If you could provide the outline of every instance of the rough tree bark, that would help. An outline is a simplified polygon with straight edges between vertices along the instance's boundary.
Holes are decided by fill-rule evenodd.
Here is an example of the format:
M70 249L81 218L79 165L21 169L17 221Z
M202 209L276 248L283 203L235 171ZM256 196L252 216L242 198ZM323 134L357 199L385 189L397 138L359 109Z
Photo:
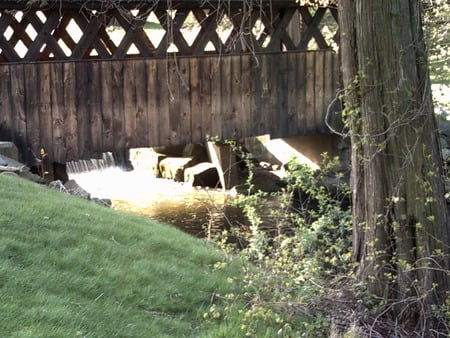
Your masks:
M438 326L432 313L432 305L443 303L450 287L449 274L449 257L450 233L436 123L433 110L425 49L422 33L420 0L340 0L341 49L346 115L352 143L352 181L354 229L354 256L359 266L357 276L367 287L368 291L387 305L397 320L416 329L430 332Z

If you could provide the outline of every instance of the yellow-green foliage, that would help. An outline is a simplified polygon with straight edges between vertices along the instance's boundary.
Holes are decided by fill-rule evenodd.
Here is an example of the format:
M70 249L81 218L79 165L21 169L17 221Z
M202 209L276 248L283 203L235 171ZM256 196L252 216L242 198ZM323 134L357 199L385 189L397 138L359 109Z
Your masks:
M328 282L341 273L350 274L350 210L341 207L341 200L348 195L348 187L342 175L336 172L336 179L339 183L336 190L327 188L323 183L326 176L330 174L337 163L326 158L324 162L329 164L320 172L315 172L293 160L289 165L289 173L286 191L277 196L280 202L277 209L271 211L272 229L277 229L277 235L270 234L261 227L261 207L269 196L261 192L255 192L251 182L247 184L250 194L241 195L238 201L246 213L249 224L245 233L234 229L234 235L246 238L248 246L239 252L247 264L244 268L245 279L243 284L245 307L237 310L242 316L240 321L241 335L251 337L317 337L327 336L329 332L329 322L319 309L314 309L314 305L319 303L328 290ZM221 314L213 305L204 315L205 319L213 320L225 317L237 308L230 306ZM293 200L300 189L314 203L294 204ZM218 243L228 252L232 251L225 241L229 234L226 232ZM236 295L223 296L232 303L236 301ZM230 283L234 283L235 279L229 279Z
M426 39L426 43L429 51L430 67L431 76L434 82L450 84L450 70L449 66L450 52L450 2L447 0L423 0L425 11L424 21L425 25L424 27Z

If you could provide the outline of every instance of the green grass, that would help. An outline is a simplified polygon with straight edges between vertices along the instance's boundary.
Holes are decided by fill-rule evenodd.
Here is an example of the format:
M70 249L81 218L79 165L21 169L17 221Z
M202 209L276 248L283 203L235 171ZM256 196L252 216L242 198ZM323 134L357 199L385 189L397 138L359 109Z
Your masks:
M161 224L143 217L118 212L75 197L46 188L15 177L0 175L0 337L7 337L180 337L233 336L233 332L237 332L239 321L234 318L208 322L201 319L211 304L212 299L220 304L220 298L216 295L231 292L239 293L238 284L227 282L227 277L239 275L240 263L227 264L224 269L213 269L214 264L224 259L212 246L201 240L193 238L170 226Z

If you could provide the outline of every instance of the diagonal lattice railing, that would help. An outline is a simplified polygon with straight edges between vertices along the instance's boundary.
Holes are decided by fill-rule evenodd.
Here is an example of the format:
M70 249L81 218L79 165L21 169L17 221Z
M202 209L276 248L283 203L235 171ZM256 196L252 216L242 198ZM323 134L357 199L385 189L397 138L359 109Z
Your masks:
M322 49L337 49L338 38L337 12L336 8L298 6L294 1L272 2L272 6L251 6L246 2L197 1L195 6L190 2L173 0L171 9L167 9L167 2L158 2L158 6L151 2L130 2L127 6L99 5L103 2L85 3L80 7L48 5L41 7L19 7L15 1L15 8L8 8L9 1L1 3L0 14L0 62L24 62L50 60L112 59L121 59L129 57L163 57L169 53L186 56L197 56L207 54L227 54L289 51L293 50L302 51Z

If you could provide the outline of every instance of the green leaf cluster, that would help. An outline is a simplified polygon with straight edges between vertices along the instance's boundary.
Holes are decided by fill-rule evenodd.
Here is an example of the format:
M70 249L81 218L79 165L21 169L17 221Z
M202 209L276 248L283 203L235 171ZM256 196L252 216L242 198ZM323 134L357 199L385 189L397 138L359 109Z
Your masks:
M240 303L246 303L245 307L238 310L241 315L241 335L253 337L277 336L286 337L300 337L327 336L330 330L329 321L320 304L329 291L329 281L344 275L351 275L351 211L343 206L348 199L349 190L345 174L335 170L339 161L335 158L331 159L325 153L322 170L315 171L293 159L289 162L285 191L275 194L268 194L257 190L251 183L251 174L247 183L248 192L240 195L237 201L247 215L249 226L242 228L235 228L223 233L221 238L217 240L218 245L230 253L230 246L223 240L231 235L242 239L247 244L245 248L235 252L243 258L245 279L242 283L244 298ZM229 311L236 311L234 305L237 298L229 297L230 305L223 313L218 314L216 306L205 312L205 319L212 320L214 316L226 318L230 316ZM249 161L248 166L253 167L249 157L241 156Z

